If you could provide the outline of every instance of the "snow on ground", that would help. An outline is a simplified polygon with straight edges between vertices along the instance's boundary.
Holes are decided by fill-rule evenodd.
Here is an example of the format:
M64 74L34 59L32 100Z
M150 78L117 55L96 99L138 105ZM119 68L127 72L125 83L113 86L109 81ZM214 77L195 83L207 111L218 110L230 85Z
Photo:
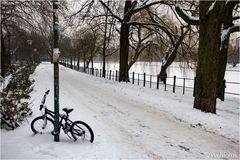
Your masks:
M192 108L193 99L191 91L184 95L141 87L132 85L128 83L120 83L91 76L60 66L60 107L71 107L75 110L70 114L70 118L74 120L82 120L89 124L94 131L95 137L94 143L83 142L81 141L74 142L61 132L60 142L54 142L52 135L33 135L29 124L33 118L41 114L39 110L39 105L44 92L50 88L50 94L47 98L46 103L50 109L53 109L53 67L50 63L44 62L39 65L31 78L36 79L34 90L31 95L33 116L20 127L13 131L1 131L1 159L108 159L188 159L205 158L209 159L222 158L226 159L239 158L239 98L233 98L229 97L225 102L218 102L216 115L204 113L198 110Z

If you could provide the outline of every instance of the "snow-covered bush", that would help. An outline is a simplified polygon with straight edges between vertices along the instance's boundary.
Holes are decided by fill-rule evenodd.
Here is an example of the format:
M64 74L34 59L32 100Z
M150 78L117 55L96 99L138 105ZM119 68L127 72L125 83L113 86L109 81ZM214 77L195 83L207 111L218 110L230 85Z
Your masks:
M23 67L19 67L17 70L14 66L12 73L12 77L9 83L5 89L1 92L1 110L0 108L1 114L1 128L8 129L14 129L19 126L26 116L31 115L32 112L29 106L29 104L26 100L30 98L29 93L33 90L33 86L32 85L34 81L33 80L29 80L29 76L33 73L36 67L37 66L27 66Z

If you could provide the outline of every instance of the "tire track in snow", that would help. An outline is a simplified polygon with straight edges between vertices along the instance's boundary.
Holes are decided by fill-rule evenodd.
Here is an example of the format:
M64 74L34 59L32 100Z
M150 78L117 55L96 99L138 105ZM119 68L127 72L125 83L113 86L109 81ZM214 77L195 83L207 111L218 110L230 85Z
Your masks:
M177 122L176 120L171 120L172 116L166 113L159 112L152 107L143 104L141 100L138 101L130 99L127 95L118 91L119 87L107 85L103 83L101 88L92 82L95 81L88 78L94 78L81 74L80 73L79 79L70 78L68 72L64 72L63 77L69 77L62 81L69 81L68 84L71 89L70 93L74 92L74 95L81 96L82 100L86 102L86 106L90 100L91 102L97 105L87 107L93 113L97 115L101 115L100 119L106 123L106 126L102 125L103 128L118 129L119 133L115 132L115 136L120 136L120 139L125 139L132 142L129 148L133 147L137 147L144 151L149 156L152 158L160 157L161 151L168 149L173 152L177 152L178 156L181 155L186 157L190 157L194 155L200 157L206 157L206 154L223 152L224 154L227 150L230 153L238 153L238 149L237 145L233 144L228 140L215 134L207 133L200 128L191 128L189 125ZM157 143L150 144L148 143L153 141L154 138ZM134 129L141 132L135 134ZM189 139L194 143L189 144ZM107 101L105 97L110 98ZM205 148L207 144L210 146ZM159 150L155 148L160 148ZM207 149L211 148L211 150Z
M117 120L123 119L121 118L127 119L128 115L123 112L122 112L115 107L109 104L102 101L97 97L94 95L90 93L85 91L85 89L80 87L76 87L75 85L70 85L73 83L69 83L66 87L71 88L69 95L68 93L69 96L71 92L71 97L69 97L77 107L79 103L79 98L83 101L80 101L81 105L87 107L83 110L86 112L92 112L92 114L97 115L96 119L97 119L99 123L97 124L99 128L101 128L106 132L103 132L104 136L102 136L108 139L111 144L112 142L114 146L115 144L119 150L123 148L123 146L127 148L122 151L119 151L123 153L121 158L127 158L131 157L135 159L135 158L154 159L158 159L162 158L162 157L149 150L138 141L136 141L132 134L124 127L113 120L115 115L116 116L120 119ZM93 106L89 105L89 97L91 97L91 101L96 104L98 105ZM82 83L77 83L83 86L87 86ZM76 88L80 89L81 91L80 93L78 89L77 91ZM63 92L66 92L65 88ZM78 110L77 108L74 109ZM102 137L101 135L100 138Z

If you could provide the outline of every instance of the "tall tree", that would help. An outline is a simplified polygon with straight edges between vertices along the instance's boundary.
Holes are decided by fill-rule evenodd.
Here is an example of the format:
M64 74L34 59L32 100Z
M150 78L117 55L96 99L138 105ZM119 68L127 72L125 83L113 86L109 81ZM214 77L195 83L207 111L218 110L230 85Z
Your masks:
M181 4L178 1L176 5L176 10L179 16L185 21L190 24L195 25L199 25L200 31L199 38L198 61L197 69L196 74L196 83L194 104L194 108L199 109L206 112L216 113L216 98L220 97L223 84L223 80L225 73L227 61L227 55L229 39L230 34L234 32L239 31L239 25L233 23L235 20L239 19L239 16L234 16L233 12L235 8L239 6L239 1L199 1L199 17L190 16L188 12L183 9Z
M1 8L1 62L1 76L5 76L6 69L9 64L10 66L10 55L9 57L10 50L9 52L10 47L6 48L6 39L7 37L8 45L10 45L11 40L10 40L13 36L11 32L12 30L13 32L13 27L17 26L19 29L23 29L26 31L30 32L34 30L35 31L39 32L39 22L45 22L44 25L47 23L51 13L50 8L49 1L37 1L17 0L11 0L7 1L2 1L0 6Z
M141 11L152 6L157 4L164 3L164 1L157 1L148 3L148 1L144 1L140 4L137 7L138 2L135 0L125 0L123 17L121 18L110 9L106 4L106 3L101 0L100 1L100 3L108 10L110 15L114 17L121 23L120 32L120 53L119 72L119 81L124 81L128 82L129 80L129 75L128 70L129 70L128 66L129 48L129 40L130 26L133 25L140 25L137 23L132 23L131 20L132 16Z

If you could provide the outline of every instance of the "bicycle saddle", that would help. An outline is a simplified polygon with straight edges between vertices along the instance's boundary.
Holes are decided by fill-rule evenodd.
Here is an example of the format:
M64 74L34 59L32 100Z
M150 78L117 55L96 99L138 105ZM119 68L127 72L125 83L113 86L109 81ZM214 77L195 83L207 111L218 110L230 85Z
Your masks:
M69 109L70 108L63 108L62 110L66 112L67 114L73 111L73 108Z

